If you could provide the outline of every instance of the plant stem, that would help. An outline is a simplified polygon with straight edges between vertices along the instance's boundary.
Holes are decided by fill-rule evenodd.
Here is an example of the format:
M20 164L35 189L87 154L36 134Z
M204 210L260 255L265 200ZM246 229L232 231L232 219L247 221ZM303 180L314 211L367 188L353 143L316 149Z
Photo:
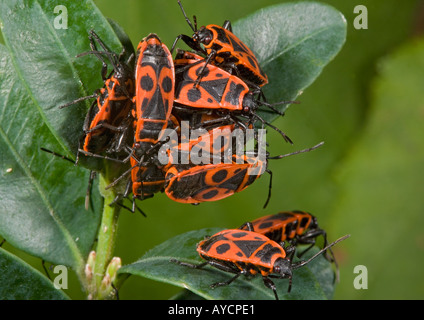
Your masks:
M106 192L104 195L104 205L101 223L98 234L95 264L93 272L95 287L96 292L92 293L94 299L104 299L105 297L100 296L99 291L100 286L105 274L106 269L113 256L117 231L117 227L120 208L119 206L108 206L114 199L116 195L112 192ZM100 178L100 186L101 190L104 190L104 186L107 185L102 176Z

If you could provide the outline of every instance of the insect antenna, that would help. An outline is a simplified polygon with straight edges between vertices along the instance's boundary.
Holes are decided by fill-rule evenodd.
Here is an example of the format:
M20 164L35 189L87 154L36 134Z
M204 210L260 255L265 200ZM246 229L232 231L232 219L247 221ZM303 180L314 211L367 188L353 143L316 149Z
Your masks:
M255 100L256 103L260 105L265 106L272 110L274 112L282 116L284 116L284 112L282 112L276 108L275 107L275 106L287 104L298 104L301 102L297 101L281 101L276 103L270 104L266 102L258 100Z
M277 156L267 157L267 159L279 159L290 156L311 151L315 149L316 149L324 144L324 142L320 142L320 143L312 147L305 149L300 150L290 153L282 155Z
M120 176L107 186L106 185L105 190L107 190L114 186L121 180L126 176L135 168L141 165L138 163L136 164L128 169L128 170L121 174Z
M292 269L297 269L307 264L313 260L321 254L326 251L332 247L336 244L350 237L350 234L348 234L336 240L328 245L312 256L312 257L305 261L302 261L295 263L292 264Z
M285 141L291 143L289 144L293 144L293 141L283 132L278 128L272 125L268 122L266 121L261 117L255 113L253 113L252 116L259 120L261 123L266 125L273 129L282 135Z
M197 32L197 20L195 16L193 16L194 22L195 20L195 26L193 26L192 22L191 22L186 13L182 5L182 3L178 0L178 3L180 7L185 18L185 19L193 31L193 32Z
M96 98L98 97L98 93L94 93L94 94L87 96L78 98L70 102L65 104L58 107L60 109L62 109L67 107L89 99ZM95 103L94 101L93 103Z
M107 64L102 57L102 55L106 55L108 58L113 68L114 72L118 72L117 65L119 63L115 53L106 51L90 50L92 51L83 52L77 55L76 58L81 58L79 57L85 56L90 54L94 54L99 60L101 60L104 65L108 65Z

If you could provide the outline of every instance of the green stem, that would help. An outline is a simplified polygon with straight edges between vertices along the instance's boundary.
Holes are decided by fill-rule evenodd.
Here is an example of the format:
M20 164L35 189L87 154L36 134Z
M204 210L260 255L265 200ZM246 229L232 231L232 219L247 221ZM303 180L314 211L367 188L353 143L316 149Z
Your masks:
M114 199L116 195L112 192L106 192L103 194L104 198L104 204L102 220L99 230L97 243L95 264L93 272L93 280L96 292L92 293L93 298L100 299L105 299L101 295L99 291L100 286L105 274L106 269L113 256L115 245L116 236L117 234L118 220L120 208L119 206L108 206ZM101 175L100 180L100 189L104 191L104 187L107 183Z

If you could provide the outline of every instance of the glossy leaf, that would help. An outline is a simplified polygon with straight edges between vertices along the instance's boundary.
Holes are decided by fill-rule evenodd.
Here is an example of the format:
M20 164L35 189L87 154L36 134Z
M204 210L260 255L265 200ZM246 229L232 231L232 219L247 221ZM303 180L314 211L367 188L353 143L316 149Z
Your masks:
M55 288L52 282L39 272L23 261L15 256L0 248L0 298L3 300L59 300L70 299L62 291ZM63 285L63 282L58 283Z
M168 240L149 251L139 260L131 264L124 266L119 270L120 274L128 273L176 285L185 288L206 299L249 300L257 300L274 299L274 293L264 285L260 275L250 280L242 276L229 285L211 289L210 285L214 283L229 280L233 275L208 266L201 269L193 269L170 262L171 258L195 264L203 262L196 252L196 244L206 236L212 235L221 229L203 229L201 230L191 231ZM333 296L334 282L334 274L331 264L323 257L319 256L309 264L295 271L293 277L293 288L288 294L288 279L274 279L280 299L329 299ZM315 247L302 258L305 259L318 251Z
M17 0L0 2L0 21L6 46L0 46L0 148L1 152L0 171L1 176L0 185L0 234L16 247L50 262L67 265L81 269L84 260L93 243L99 222L101 209L101 199L96 187L92 188L92 210L86 211L84 205L89 172L81 167L76 167L69 162L41 151L41 147L72 157L76 150L89 101L60 110L58 107L79 97L89 95L102 85L100 74L101 62L91 55L75 58L77 54L89 50L88 30L95 29L106 43L116 52L120 52L121 45L110 24L90 1L62 1L61 5L67 7L68 19L68 29L59 29L55 23L59 13L55 13L56 2L48 1Z
M81 133L82 124L90 101L59 110L58 107L83 96L91 95L97 89L103 85L100 76L101 62L92 55L76 58L77 55L90 50L88 35L88 30L95 30L110 49L116 52L121 52L121 45L111 26L90 0L80 1L62 1L59 6L66 8L68 20L67 28L60 28L60 11L55 12L57 3L53 1L16 0L0 2L0 20L2 24L2 31L5 42L11 54L14 67L17 75L23 82L25 87L44 121L58 141L68 153L75 153Z
M262 9L236 22L233 29L234 33L251 48L269 79L269 84L263 87L269 102L274 103L281 101L294 100L317 78L324 68L337 54L344 44L346 37L346 21L342 14L331 6L314 2L301 2L297 3L289 3L272 6ZM261 113L266 120L271 121L277 118L276 114L268 113ZM283 105L278 107L283 112L288 105Z

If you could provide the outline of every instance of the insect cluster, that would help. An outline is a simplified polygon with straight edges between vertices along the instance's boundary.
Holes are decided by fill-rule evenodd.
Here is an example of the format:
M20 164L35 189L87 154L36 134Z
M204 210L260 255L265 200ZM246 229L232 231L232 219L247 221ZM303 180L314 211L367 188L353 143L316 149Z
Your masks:
M123 206L122 200L132 195L132 208L124 207L134 212L137 208L136 199L142 200L162 191L171 199L177 202L195 204L223 199L243 190L253 183L265 172L271 173L268 167L268 159L280 159L286 156L311 150L319 146L271 158L266 150L267 144L261 139L266 126L278 132L286 142L292 143L291 139L283 132L263 119L258 111L264 111L282 115L276 106L294 101L283 101L273 104L267 102L262 89L269 81L254 54L232 31L231 23L226 20L223 26L209 25L197 28L196 18L193 25L178 1L185 18L193 32L193 36L179 35L170 49L152 32L139 43L135 54L125 57L126 52L114 53L93 30L89 32L90 50L79 55L95 55L102 63L101 75L105 85L91 96L83 97L62 106L67 107L87 99L94 99L85 119L77 159L82 155L101 158L124 164L129 168L105 188L112 188L126 180L125 186L112 203ZM229 284L242 274L249 275L261 274L265 284L278 297L275 286L270 278L289 278L291 287L292 271L308 263L322 252L329 261L336 263L330 248L338 241L328 245L325 231L318 227L315 217L305 212L283 212L275 216L270 216L245 224L238 229L224 230L199 243L197 249L200 255L206 262L198 265L172 260L182 265L197 268L209 265L236 275L228 281L212 285L217 286ZM318 236L323 236L324 242L322 250L307 261L293 262L297 244L309 244L312 248ZM192 50L186 51L175 48L180 39ZM265 205L269 202L271 183ZM113 68L108 75L108 66Z
M127 183L115 200L115 204L122 205L122 199L127 198L132 194L133 204L131 212L137 208L135 200L148 198L159 192L165 192L170 199L178 202L196 204L207 201L216 201L230 196L245 189L265 172L272 173L268 168L268 160L287 156L270 157L266 149L266 141L262 140L265 125L278 131L287 142L292 143L288 136L262 118L258 112L261 108L273 113L283 114L274 106L294 102L284 101L274 104L267 103L261 88L269 82L254 54L232 31L230 22L226 21L223 26L211 25L199 28L188 19L180 2L178 1L185 18L194 32L193 36L178 35L170 51L155 33L149 34L138 45L135 55L125 58L125 50L119 54L112 52L92 29L89 33L91 51L79 55L95 55L103 64L101 74L105 85L93 95L77 99L61 107L66 107L84 100L95 98L85 120L77 160L82 154L130 164L130 168L106 188L113 188L127 176ZM183 41L193 50L187 51L175 48L179 40ZM108 65L114 69L107 75ZM312 148L291 153L307 152ZM171 57L174 49L177 55ZM265 207L269 200L270 192Z

